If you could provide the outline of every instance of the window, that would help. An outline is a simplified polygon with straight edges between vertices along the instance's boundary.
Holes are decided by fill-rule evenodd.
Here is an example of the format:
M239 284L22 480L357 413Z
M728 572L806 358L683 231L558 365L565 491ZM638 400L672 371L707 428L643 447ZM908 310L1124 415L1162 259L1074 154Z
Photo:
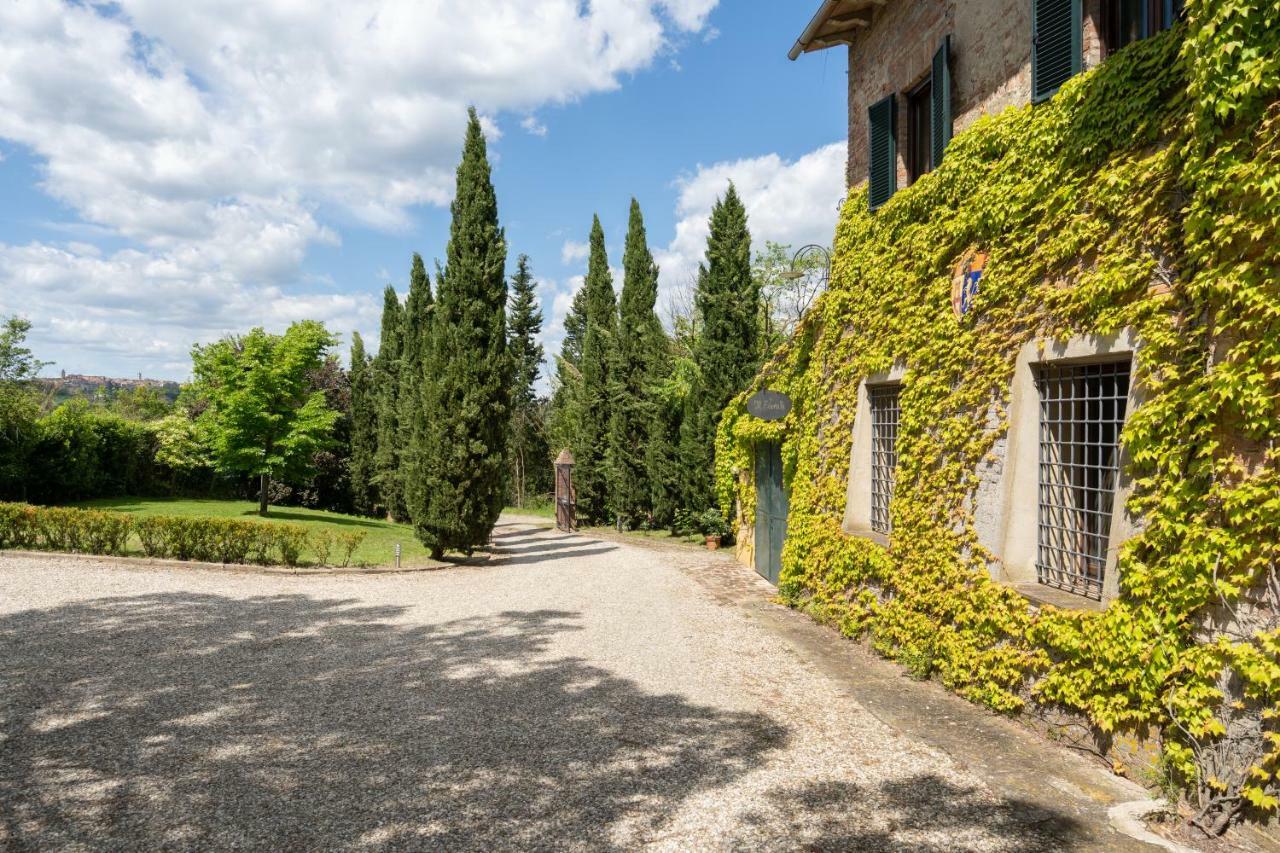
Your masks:
M931 78L907 94L908 126L907 168L910 181L913 182L933 169L933 141L931 120L933 105Z
M1102 0L1099 20L1104 55L1108 55L1132 43L1173 25L1182 10L1182 0Z
M874 531L887 534L891 529L889 507L893 491L897 458L896 445L900 414L899 397L899 385L891 385L868 388L871 419L872 474L871 526Z
M1129 361L1099 364L1042 366L1037 369L1036 382L1040 404L1037 555L1036 564L1037 582L1086 596L1101 599L1115 492L1119 475L1119 436L1124 422L1130 375Z
M1082 69L1082 14L1081 0L1032 0L1032 101L1039 102L1051 97L1063 83Z
M896 97L891 95L870 106L868 113L869 145L869 206L873 211L889 200L897 189Z

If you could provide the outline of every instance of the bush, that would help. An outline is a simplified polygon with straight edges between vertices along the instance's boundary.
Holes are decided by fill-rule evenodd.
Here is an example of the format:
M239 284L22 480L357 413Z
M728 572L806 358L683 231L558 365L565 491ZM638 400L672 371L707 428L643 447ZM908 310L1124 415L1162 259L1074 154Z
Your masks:
M287 524L274 525L276 547L284 566L297 566L302 550L306 547L310 537L306 528L299 525Z
M352 560L354 553L363 541L367 534L364 532L349 532L338 534L337 540L343 556L341 565L345 567L349 566Z
M169 543L169 533L171 518L162 516L138 518L134 525L134 529L140 541L144 554L149 557L158 558L164 558L170 554Z
M210 519L215 522L213 529L213 557L217 562L242 564L246 562L259 534L257 528L262 525L231 519Z
M327 564L336 546L346 566L363 540L365 533L337 534L327 530L309 531L305 526L219 518L166 516L133 517L123 513L63 507L40 507L16 503L0 503L0 548L29 548L108 555L124 554L131 533L136 534L143 553L148 557L227 563L253 562L266 565L278 562L295 567L308 547L316 552L319 564Z
M100 511L79 511L83 549L89 553L115 555L124 554L132 525L133 519L126 514Z
M33 548L38 546L39 541L38 508L26 504L12 503L0 503L0 548Z
M732 529L718 509L710 509L699 515L697 523L699 532L705 536L716 536L727 539L732 533Z
M335 544L335 536L332 531L322 528L311 532L311 546L316 558L316 565L321 566L329 565L329 558Z

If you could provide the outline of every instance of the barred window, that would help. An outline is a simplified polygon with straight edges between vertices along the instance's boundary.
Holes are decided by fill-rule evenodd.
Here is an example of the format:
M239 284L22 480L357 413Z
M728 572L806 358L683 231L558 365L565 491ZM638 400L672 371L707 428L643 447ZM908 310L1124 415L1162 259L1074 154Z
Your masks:
M900 389L896 384L869 388L868 393L870 403L872 443L871 526L874 531L888 533L890 529L889 503L892 497L897 459L896 444L900 415L899 395Z
M1130 365L1127 361L1100 364L1040 366L1036 378L1040 402L1039 479L1037 579L1041 583L1093 598L1101 598L1116 485L1119 474L1119 436L1123 426L1130 381Z

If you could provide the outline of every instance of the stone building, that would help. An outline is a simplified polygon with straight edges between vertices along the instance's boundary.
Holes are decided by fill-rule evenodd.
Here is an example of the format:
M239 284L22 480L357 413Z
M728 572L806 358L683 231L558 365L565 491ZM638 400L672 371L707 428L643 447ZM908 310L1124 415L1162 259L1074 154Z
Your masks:
M779 599L870 643L918 677L934 677L969 699L1024 718L1125 771L1184 787L1195 824L1214 834L1241 819L1264 820L1280 812L1280 510L1280 248L1276 164L1280 164L1280 16L1257 0L1004 0L813 0L818 9L791 49L792 58L842 45L849 53L848 193L835 234L829 289L745 392L725 407L717 436L716 483L720 504L738 523L739 557L778 586Z
M952 137L984 115L1050 98L1066 80L1132 42L1172 25L1181 11L1176 0L825 0L791 49L790 57L844 45L847 49L849 129L847 179L851 189L868 182L868 202L873 210L940 163ZM1139 404L1140 388L1130 381L1130 366L1139 342L1128 329L1120 334L1029 342L1019 354L1008 412L1009 425L983 464L974 498L974 517L981 544L995 558L990 567L993 578L1013 586L1033 601L1087 609L1100 608L1116 596L1118 548L1133 534L1136 522L1124 513L1130 485L1118 439L1126 417ZM888 371L863 378L859 386L844 531L887 545L899 403L897 392L907 366L900 364ZM958 315L979 285L984 255L967 258L954 299ZM781 553L775 541L759 551L760 561ZM776 580L779 566L758 565L765 576Z
M849 140L847 182L852 188L871 178L873 203L880 203L933 167L953 133L961 132L982 115L1049 98L1069 76L1093 66L1127 44L1166 27L1180 14L1181 0L849 0L824 0L789 52L791 58L844 45L848 53Z

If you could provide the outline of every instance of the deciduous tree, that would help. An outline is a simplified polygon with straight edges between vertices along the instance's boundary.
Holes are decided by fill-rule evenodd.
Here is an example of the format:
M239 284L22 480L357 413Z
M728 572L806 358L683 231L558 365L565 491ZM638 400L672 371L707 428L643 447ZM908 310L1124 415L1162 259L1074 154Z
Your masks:
M242 337L230 337L192 350L193 369L197 391L208 403L202 417L215 464L222 471L259 477L259 514L267 514L268 492L272 476L304 477L316 453L331 441L331 432L339 414L327 406L324 391L312 390L311 375L323 365L327 351L337 341L319 322L305 321L293 324L283 335L271 335L258 327Z

